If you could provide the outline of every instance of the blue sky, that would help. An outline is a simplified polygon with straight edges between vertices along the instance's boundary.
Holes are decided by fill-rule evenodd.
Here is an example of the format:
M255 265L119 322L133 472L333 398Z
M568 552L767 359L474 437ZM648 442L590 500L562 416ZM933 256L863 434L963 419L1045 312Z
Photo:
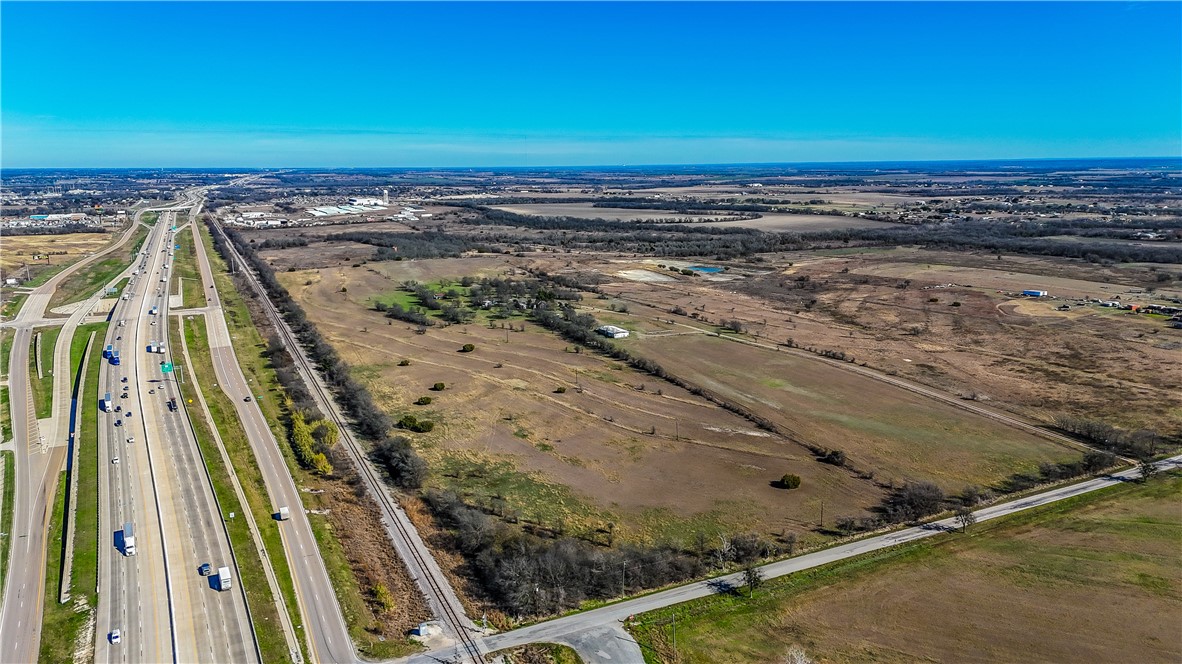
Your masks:
M692 4L570 3L2 3L0 7L0 162L4 167L129 166L505 166L1152 156L1182 155L1182 3L878 3Z

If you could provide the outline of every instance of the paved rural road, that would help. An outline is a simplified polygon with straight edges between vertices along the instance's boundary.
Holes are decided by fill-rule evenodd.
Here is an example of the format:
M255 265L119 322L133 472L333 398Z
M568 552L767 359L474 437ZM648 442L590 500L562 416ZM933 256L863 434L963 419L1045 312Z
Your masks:
M741 587L743 583L741 572L689 584L654 594L481 639L482 650L491 651L538 642L562 643L575 647L586 664L638 664L644 660L639 647L618 627L627 617ZM953 517L857 541L769 564L760 568L766 578L775 578L905 543L958 531ZM1135 468L1058 488L1009 502L993 505L974 512L979 522L994 519L1049 504L1137 478L1141 472ZM454 649L441 649L397 660L409 664L437 664L441 661L454 661ZM1164 470L1182 468L1182 454L1159 462L1158 467Z
M28 359L33 325L45 318L45 310L59 285L77 271L121 247L129 241L138 226L141 210L118 240L102 250L69 266L32 291L14 320L2 325L16 328L9 364L9 394L14 438L15 480L13 532L6 535L0 545L9 546L9 563L0 612L0 662L36 662L39 651L42 616L49 507L57 487L57 476L66 460L65 440L42 441L29 390ZM56 367L55 382L72 380L73 371ZM69 328L66 343L72 338L72 329L80 320L80 316L62 320ZM68 433L68 421L55 426L56 431Z
M197 258L203 289L208 294L206 320L216 380L204 379L207 386L215 383L234 402L236 411L260 468L275 514L282 505L290 508L291 518L281 524L280 530L300 607L302 627L308 641L311 659L320 662L352 662L357 660L350 636L309 521L302 508L302 500L274 437L256 401L244 401L252 392L236 358L216 288L212 288L213 274L204 245L199 238L199 229L195 227Z

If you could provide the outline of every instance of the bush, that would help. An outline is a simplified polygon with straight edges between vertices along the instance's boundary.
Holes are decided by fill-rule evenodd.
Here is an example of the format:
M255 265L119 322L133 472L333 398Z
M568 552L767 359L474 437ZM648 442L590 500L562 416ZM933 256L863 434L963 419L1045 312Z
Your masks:
M792 474L785 474L780 481L780 487L787 489L797 489L801 484L801 479L798 475Z
M820 460L824 463L826 463L837 466L844 466L847 460L844 452L840 450L826 450Z
M475 345L470 343L463 345L460 351L461 352L467 353L471 352L475 350Z
M416 406L417 405L428 405L432 403L432 398L428 396L421 396L418 400L414 402Z
M409 440L403 437L388 438L377 445L370 456L378 464L386 469L395 485L406 490L412 490L420 488L427 474L427 465L415 452L411 446Z
M398 362L398 366L409 366L411 363L409 359L403 359Z
M565 393L568 389L564 386L558 386L554 391L555 393L559 393L560 394Z
M430 389L433 391L443 391L445 388L445 383L441 382L436 382Z
M434 427L434 422L427 420L419 420L414 416L409 414L404 416L398 421L397 426L403 429L419 433L424 433L432 431Z

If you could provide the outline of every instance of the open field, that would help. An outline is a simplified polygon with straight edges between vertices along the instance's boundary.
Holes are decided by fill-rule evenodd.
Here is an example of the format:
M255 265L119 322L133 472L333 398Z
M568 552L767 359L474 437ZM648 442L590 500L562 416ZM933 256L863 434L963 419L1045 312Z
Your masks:
M121 248L101 260L91 264L71 275L58 285L48 307L49 311L59 306L85 299L110 281L131 263L147 236L148 230L142 227L137 228L131 239Z
M829 230L861 228L889 228L895 224L867 219L835 215L778 213L766 212L758 219L747 219L730 222L707 222L711 226L742 228L751 228L767 232L813 232Z
M4 250L0 254L0 271L7 275L14 276L19 269L23 278L25 264L29 266L31 275L37 275L49 268L61 268L103 248L114 236L110 233L71 233L56 235L6 235L3 240Z
M534 522L593 537L611 521L621 537L650 542L687 539L696 531L756 529L764 531L806 527L817 519L821 500L848 510L877 502L882 490L830 466L816 463L801 447L767 442L768 435L743 419L685 391L592 353L573 353L573 347L530 323L516 323L517 332L473 324L432 329L422 336L396 320L392 325L366 305L367 295L391 290L388 279L427 277L448 264L445 260L381 264L383 271L407 266L412 272L388 277L369 270L347 268L279 275L385 409L397 417L408 413L436 423L434 432L415 436L416 444L433 465L433 484L457 489L477 503L498 503ZM789 471L801 473L806 483L790 500L768 483ZM429 407L412 404L426 394L433 398ZM474 353L456 353L464 343L476 344ZM436 393L427 388L442 381L448 388ZM397 367L399 358L412 358L409 366ZM346 285L349 299L338 291Z
M203 286L198 273L192 233L196 227L191 227L176 233L174 245L179 245L180 249L175 249L171 272L173 280L170 284L169 292L174 294L179 291L182 295L183 307L188 308L200 307L205 305L207 296L203 291Z
M15 477L15 453L9 450L0 451L0 460L3 464L3 471L0 480L4 484L0 494L0 533L6 533L0 536L0 587L4 586L8 566L10 543L10 536L14 515Z
M1044 661L1175 662L1182 658L1182 640L1176 627L1182 619L1182 518L1177 507L1182 494L1182 476L1174 474L1143 484L1129 484L1075 498L1027 514L975 526L968 533L920 542L770 581L748 598L747 592L710 597L641 616L634 630L650 662L775 662L796 644L817 661L872 662L953 661ZM672 656L671 614L677 614L677 659Z

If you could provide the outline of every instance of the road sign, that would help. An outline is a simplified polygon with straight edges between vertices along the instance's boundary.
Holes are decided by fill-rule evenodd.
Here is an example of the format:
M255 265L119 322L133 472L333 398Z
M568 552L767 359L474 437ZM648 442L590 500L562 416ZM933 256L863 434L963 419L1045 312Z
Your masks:
M181 245L179 244L175 244L174 247L177 250L181 249Z
M173 372L173 364L166 362L161 364L162 373L167 374Z

